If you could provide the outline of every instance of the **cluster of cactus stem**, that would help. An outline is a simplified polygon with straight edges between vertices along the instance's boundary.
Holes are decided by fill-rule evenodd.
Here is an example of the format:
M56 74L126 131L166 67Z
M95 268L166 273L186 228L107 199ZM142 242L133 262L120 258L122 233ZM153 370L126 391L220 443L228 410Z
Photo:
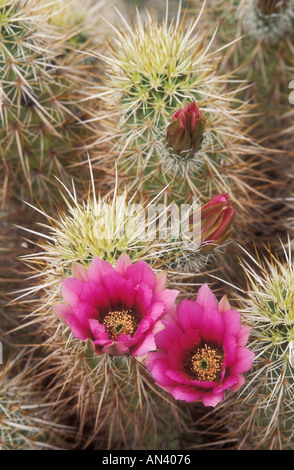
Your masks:
M0 137L1 159L1 182L6 188L7 198L17 195L27 200L35 198L49 202L48 193L52 188L51 180L56 176L64 180L70 176L75 177L81 173L73 170L73 166L78 164L84 158L82 149L93 135L89 132L90 126L84 122L88 114L79 94L88 75L87 70L89 66L81 53L75 53L79 24L66 26L54 24L56 16L51 2L40 3L35 1L1 0L0 7L1 48L0 54L1 80L1 132Z
M241 263L248 282L247 287L239 299L243 309L243 318L252 329L251 339L252 349L256 355L254 366L248 375L247 384L236 399L223 404L223 409L219 411L219 420L216 416L216 422L221 423L227 430L230 439L236 439L238 449L244 449L263 450L267 449L280 450L293 450L293 393L294 373L293 369L294 299L293 285L294 265L290 246L281 244L281 253L277 254L270 247L262 260L257 252L255 258L245 251Z
M58 450L63 449L66 444L65 436L69 437L73 431L72 427L60 423L58 419L52 420L50 414L52 410L51 406L43 401L40 385L36 385L36 381L31 380L30 374L33 369L33 363L30 359L29 355L24 350L12 357L5 357L5 364L1 365L0 376L1 386L0 397L1 401L0 412L0 450L21 450L25 449L30 450Z
M243 407L247 412L251 410L251 421L250 428L246 433L257 446L257 443L265 448L271 447L287 449L292 449L293 431L293 398L292 393L294 381L294 341L294 292L293 288L294 274L294 266L290 248L283 246L282 255L276 255L269 251L266 261L257 260L254 268L244 264L248 279L247 299L245 301L246 312L245 317L247 321L253 328L253 342L257 357L256 364L249 376L249 382L248 387L241 396Z
M179 12L175 18L159 20L150 14L144 23L139 13L132 28L123 17L120 25L111 25L116 33L109 44L109 50L102 56L93 49L93 55L105 61L105 80L94 89L92 99L100 101L105 116L98 114L97 119L107 122L112 119L112 125L108 126L108 138L114 140L113 150L119 173L129 182L132 188L138 189L145 195L151 197L161 192L163 201L200 199L204 203L217 193L228 192L240 209L245 206L250 179L257 179L254 160L262 149L247 135L247 119L253 111L250 104L238 96L246 86L246 82L233 85L234 78L231 73L221 73L219 68L227 47L215 47L213 39L209 40L209 32L214 37L216 30L210 25L210 31L203 33L200 27L201 17L189 19ZM193 123L193 140L187 140L182 151L182 144L171 145L175 115L193 105L198 114L196 128ZM97 161L101 166L104 156L97 154Z
M97 355L90 341L78 340L54 312L53 305L62 301L61 282L80 268L87 268L96 256L115 267L120 254L127 253L132 261L146 260L156 273L166 269L170 287L181 286L187 295L195 291L197 276L203 277L208 263L231 238L233 217L240 234L251 221L252 213L262 198L267 208L272 209L273 185L264 175L263 168L273 168L267 149L255 138L253 130L264 130L259 121L260 111L268 111L269 97L284 105L273 110L275 122L287 108L283 101L288 94L294 19L294 0L220 0L214 9L227 27L225 41L206 9L211 1L201 2L199 17L181 16L181 1L176 18L159 20L147 11L145 23L139 13L133 23L120 15L121 25L108 23L108 40L104 51L100 44L98 22L99 2L71 0L67 9L61 0L0 0L0 67L2 71L0 94L0 210L6 210L13 194L26 200L38 216L47 219L36 228L25 222L26 250L20 261L28 268L29 280L19 282L13 293L15 318L11 321L6 291L0 285L0 339L11 356L0 369L0 449L55 449L71 447L87 449L174 448L181 445L181 438L197 443L191 407L180 405L156 386L144 363L145 357ZM269 250L265 262L248 254L250 262L241 262L248 282L240 299L243 320L252 327L251 346L256 354L254 366L238 396L220 405L221 421L230 433L229 442L242 438L249 447L293 449L294 309L294 268L289 240L289 250L282 244L282 260ZM147 210L163 202L169 224L173 218L172 204L189 204L186 220L188 229L202 222L202 233L194 245L189 244L185 236L162 231L157 222L161 214L156 212L146 219ZM14 241L0 233L0 259L4 265L10 256ZM103 183L112 191L98 193L93 171L108 173ZM261 87L256 112L247 78ZM17 355L13 338L25 336L26 350ZM92 184L81 196L81 172ZM5 212L0 214L0 228L8 229ZM283 150L288 152L291 128L289 124ZM277 63L268 59L274 51L280 55ZM201 26L203 15L209 20L209 29ZM51 210L54 199L57 209L56 218ZM235 41L241 29L246 38ZM34 196L42 205L32 206ZM293 230L293 218L289 218L288 227ZM21 247L17 241L15 255Z
M46 380L47 385L43 390L43 395L46 402L50 403L59 397L59 403L50 411L53 417L58 417L60 413L60 407L65 401L67 405L63 413L63 420L75 423L74 446L85 449L105 449L154 448L163 449L178 445L182 435L192 433L191 418L188 410L174 402L164 392L157 389L152 378L140 360L130 356L113 356L105 354L99 356L92 351L90 345L73 338L69 332L52 325L50 330L44 336L44 350L48 358L40 371L40 379ZM54 345L52 341L52 333L56 331ZM170 422L174 424L171 432Z
M291 184L292 172L287 170L292 167L291 120L292 113L291 94L292 71L293 39L293 25L294 5L292 1L272 1L246 0L239 2L221 0L214 8L214 2L209 2L210 12L207 16L207 21L218 20L220 26L217 37L220 46L234 39L238 39L228 52L224 66L224 70L228 68L237 70L237 76L241 79L247 79L252 85L243 93L246 99L252 99L256 106L257 114L250 119L252 125L250 134L260 136L265 148L264 156L269 157L260 159L260 163L272 184L262 190L269 200L263 206L263 215L258 216L262 226L255 230L253 222L252 227L256 241L262 233L261 246L269 239L278 241L278 236L283 239L289 227L288 221L291 210L288 206L287 200L289 196L288 188ZM273 223L277 216L279 220L277 225ZM282 166L281 161L285 162Z
M30 275L39 278L38 285L34 282L15 294L15 300L32 297L33 317L24 320L21 328L33 327L37 336L42 339L41 355L44 359L41 368L34 373L45 386L43 393L45 402L52 403L59 397L52 411L53 417L60 412L60 401L66 400L70 404L62 416L75 423L77 430L75 445L85 448L128 448L132 446L137 448L174 446L178 443L183 433L189 434L190 411L179 406L162 391L157 390L152 378L144 365L144 358L135 358L131 356L118 357L105 354L99 356L93 352L91 344L75 339L67 326L63 325L55 314L52 305L62 301L60 286L63 279L71 276L72 268L79 263L88 268L95 255L109 262L115 267L119 254L127 253L134 262L144 259L158 271L162 270L168 257L172 257L173 244L160 245L157 238L143 242L147 229L144 208L134 214L126 212L131 206L127 190L104 197L96 194L92 173L93 186L86 200L79 202L75 191L71 192L63 185L63 198L67 209L63 212L59 211L56 219L37 208L48 221L40 225L47 230L43 233L34 231L40 235L35 243L37 249L24 256L22 260L29 268ZM166 430L167 424L173 422L172 438ZM97 439L97 435L103 435L106 439ZM176 284L177 280L174 274L173 279Z
M290 11L294 4L289 0L259 0L255 2L246 2L250 5L252 12L252 18L246 18L244 24L249 34L255 39L264 41L266 43L276 42L279 38L290 31L293 24L293 11ZM249 10L247 10L248 14Z
M268 245L262 257L256 249L255 257L243 249L240 264L247 280L240 294L236 296L236 290L232 294L237 304L241 307L242 316L247 325L251 327L251 348L255 355L253 367L247 377L247 382L236 398L228 397L217 410L215 414L207 413L207 433L214 433L221 442L227 437L229 446L233 441L233 449L244 450L293 450L293 422L294 418L293 401L294 365L293 359L294 311L294 299L293 284L294 276L293 249L290 243L284 244L280 241L280 249L276 252Z
M240 39L231 50L229 61L234 68L239 67L240 78L248 78L254 86L251 87L251 94L258 105L259 112L267 113L264 125L270 127L270 124L277 125L282 115L281 106L285 113L288 105L289 83L292 79L291 66L291 60L293 44L294 12L294 4L292 0L281 1L277 0L244 0L239 3L232 1L220 1L215 10L215 15L222 23L222 29L226 35L219 34L218 38L222 43L230 39L239 37ZM275 60L270 59L275 56Z

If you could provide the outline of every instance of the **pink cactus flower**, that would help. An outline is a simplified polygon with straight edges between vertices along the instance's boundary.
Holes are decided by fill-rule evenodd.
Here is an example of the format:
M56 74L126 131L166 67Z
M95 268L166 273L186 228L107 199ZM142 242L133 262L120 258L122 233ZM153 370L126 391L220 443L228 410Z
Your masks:
M231 309L226 297L223 297L219 303L206 283L199 290L196 301L186 300L181 301L169 317L161 320L165 327L155 335L155 339L158 350L148 354L146 365L158 385L172 394L175 399L189 402L202 401L205 406L215 407L224 397L224 392L228 389L236 391L244 384L245 380L242 374L251 368L254 354L245 347L248 339L250 328L241 326L240 314L235 310Z
M61 303L54 306L54 310L58 317L71 329L73 336L82 340L92 339L97 354L108 353L114 355L128 355L139 356L156 349L154 335L157 331L161 318L170 312L179 292L174 290L164 289L166 278L164 272L156 275L148 264L144 261L133 262L126 254L122 254L118 259L115 270L107 261L95 257L87 269L82 265L75 263L72 270L73 276L62 281L62 293L65 304Z

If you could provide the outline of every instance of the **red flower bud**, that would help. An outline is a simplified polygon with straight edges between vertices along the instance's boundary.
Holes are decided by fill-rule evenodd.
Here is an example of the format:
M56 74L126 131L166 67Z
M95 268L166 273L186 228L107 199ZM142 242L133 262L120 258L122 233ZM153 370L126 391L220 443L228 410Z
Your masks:
M215 197L201 208L201 252L207 252L213 249L216 245L220 246L232 235L232 223L235 215L235 211L231 205L228 194L222 194Z
M166 133L167 147L174 153L183 157L188 157L191 153L194 154L199 148L202 141L206 126L206 118L197 106L195 102L186 105L184 109L179 109L172 117L170 123L167 127Z

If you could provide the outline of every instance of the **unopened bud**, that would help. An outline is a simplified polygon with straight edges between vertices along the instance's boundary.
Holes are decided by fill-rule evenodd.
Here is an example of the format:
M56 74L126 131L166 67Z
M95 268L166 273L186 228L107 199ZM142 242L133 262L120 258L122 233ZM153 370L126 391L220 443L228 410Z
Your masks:
M203 140L204 134L206 127L206 118L202 112L201 112L194 101L176 112L172 117L170 123L167 127L166 133L167 147L174 153L184 158L189 156L195 154L200 147Z
M228 194L220 194L212 199L209 203L205 204L201 209L201 253L211 251L215 246L219 246L229 239L232 233L232 223L235 215L235 211L231 205Z

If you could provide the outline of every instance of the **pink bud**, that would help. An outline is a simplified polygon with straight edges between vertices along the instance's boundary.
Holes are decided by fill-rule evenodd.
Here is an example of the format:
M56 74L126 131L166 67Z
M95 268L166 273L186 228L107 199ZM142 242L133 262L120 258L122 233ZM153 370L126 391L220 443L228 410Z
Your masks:
M206 126L206 118L194 102L188 104L183 108L174 113L171 119L170 123L167 127L166 134L167 146L170 150L172 152L182 157L188 157L196 152L199 148L202 142Z
M222 245L232 234L232 223L235 215L235 211L230 202L228 194L221 194L215 197L201 208L201 251L206 252L211 251L216 246Z

